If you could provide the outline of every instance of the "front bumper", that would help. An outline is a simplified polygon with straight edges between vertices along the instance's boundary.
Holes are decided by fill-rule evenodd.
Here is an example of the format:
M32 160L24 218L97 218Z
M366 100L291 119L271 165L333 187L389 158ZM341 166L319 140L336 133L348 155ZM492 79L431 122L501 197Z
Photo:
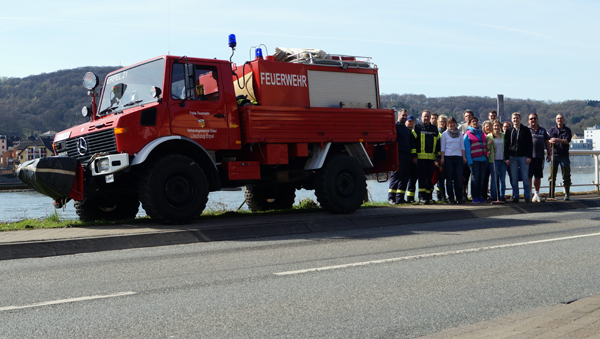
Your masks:
M88 167L91 171L92 176L110 175L129 167L129 154L123 153L119 154L101 155L95 156L89 161Z

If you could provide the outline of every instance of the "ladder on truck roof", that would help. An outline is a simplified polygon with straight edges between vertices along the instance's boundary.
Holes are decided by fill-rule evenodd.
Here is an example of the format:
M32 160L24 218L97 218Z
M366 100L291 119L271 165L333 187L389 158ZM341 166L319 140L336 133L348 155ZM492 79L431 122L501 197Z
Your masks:
M275 58L277 61L281 61L293 63L297 63L321 65L341 67L345 69L350 67L357 68L373 68L374 65L371 61L371 57L356 56L337 54L328 54L321 50L311 49L295 49L277 48Z

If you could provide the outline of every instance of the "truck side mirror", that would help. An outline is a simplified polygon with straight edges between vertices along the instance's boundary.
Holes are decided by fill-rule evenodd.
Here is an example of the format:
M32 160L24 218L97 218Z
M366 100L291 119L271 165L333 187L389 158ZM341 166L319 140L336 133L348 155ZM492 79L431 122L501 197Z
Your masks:
M185 79L186 93L190 94L194 88L195 90L195 65L193 64L186 63L185 68ZM188 97L188 95L185 96Z

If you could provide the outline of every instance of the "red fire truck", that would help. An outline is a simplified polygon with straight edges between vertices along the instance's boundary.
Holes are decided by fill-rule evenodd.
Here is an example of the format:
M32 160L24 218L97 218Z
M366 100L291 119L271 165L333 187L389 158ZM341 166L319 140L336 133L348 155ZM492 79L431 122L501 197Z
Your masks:
M377 67L368 58L327 54L315 50L291 51L283 49L264 58L258 53L256 59L239 66L225 60L192 58L167 55L154 58L114 71L107 76L97 104L95 99L98 77L92 73L85 74L84 84L92 98L93 106L81 110L91 121L56 134L54 142L55 157L21 165L20 178L33 188L55 199L55 205L60 206L72 198L81 220L133 218L137 213L140 201L148 216L162 223L179 224L191 222L201 214L208 200L208 192L245 185L245 199L251 211L289 208L293 206L296 188L314 189L320 206L333 213L351 213L360 207L366 194L365 174L386 173L397 169L397 155L394 110L380 108ZM48 188L58 182L62 188Z

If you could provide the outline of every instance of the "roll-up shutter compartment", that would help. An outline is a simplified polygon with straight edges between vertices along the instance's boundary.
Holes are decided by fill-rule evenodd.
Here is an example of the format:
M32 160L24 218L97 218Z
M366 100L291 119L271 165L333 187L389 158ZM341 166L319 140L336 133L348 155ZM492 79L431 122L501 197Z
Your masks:
M342 72L332 72L308 70L309 91L310 103L310 107L340 107L340 103L343 103L343 107L354 108L378 108L377 91L377 80L375 74L369 74Z

